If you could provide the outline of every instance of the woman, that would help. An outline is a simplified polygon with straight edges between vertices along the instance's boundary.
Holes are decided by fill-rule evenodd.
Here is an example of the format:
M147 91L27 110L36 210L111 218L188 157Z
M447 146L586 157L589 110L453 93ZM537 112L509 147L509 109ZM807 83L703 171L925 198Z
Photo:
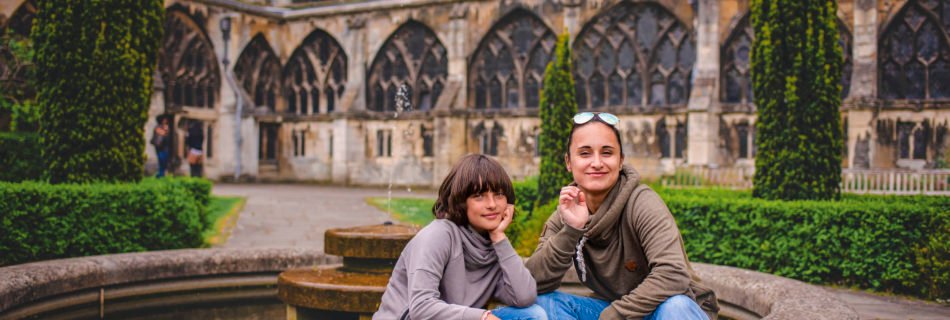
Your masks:
M625 166L620 134L616 126L620 120L612 114L584 112L576 115L567 145L569 149L565 156L566 167L573 175L574 183L561 189L558 207L546 223L537 248L526 264L537 283L539 292L538 303L552 319L698 319L715 318L718 308L713 291L701 286L690 266L675 221L662 199L650 188L640 183L640 176L631 166ZM554 291L559 287L565 273L573 265L583 284L595 292L596 298L581 297Z
M161 115L156 118L158 123L154 129L151 143L155 148L156 153L158 160L158 172L156 177L164 177L165 175L168 162L169 152L170 147L169 116L165 115Z
M499 163L483 155L468 155L461 159L452 169L441 185L438 198L432 209L436 219L417 233L402 252L393 272L378 311L374 314L373 319L469 319L473 320L496 319L547 319L541 308L534 304L536 297L535 282L503 232L512 222L514 196L511 181ZM511 307L494 313L483 308L491 297Z
M193 177L202 177L203 165L203 160L204 130L202 122L198 121L190 121L188 124L187 135L185 139L185 144L188 150L186 155L190 168L190 175Z

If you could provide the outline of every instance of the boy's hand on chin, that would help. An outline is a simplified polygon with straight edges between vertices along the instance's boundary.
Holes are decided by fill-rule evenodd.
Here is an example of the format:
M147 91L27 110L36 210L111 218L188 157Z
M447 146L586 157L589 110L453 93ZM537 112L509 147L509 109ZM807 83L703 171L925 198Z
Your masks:
M504 212L501 221L497 227L489 232L489 236L493 244L501 241L506 238L505 231L511 223L513 219L514 209L514 205L508 203Z

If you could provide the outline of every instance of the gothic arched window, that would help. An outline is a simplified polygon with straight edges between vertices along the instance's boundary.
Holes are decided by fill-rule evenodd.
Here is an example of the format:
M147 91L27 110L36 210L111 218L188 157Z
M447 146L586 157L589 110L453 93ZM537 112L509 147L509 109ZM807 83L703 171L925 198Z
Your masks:
M320 112L320 100L325 106L325 112L329 113L337 109L338 102L343 93L347 76L347 59L344 51L335 39L327 33L321 30L316 30L310 34L294 52L285 67L284 78L285 98L287 102L289 113L302 114L316 114Z
M220 76L217 61L211 43L201 27L184 12L179 10L169 10L165 22L165 30L158 66L165 88L165 97L166 105L213 108L217 99L220 82Z
M258 34L247 45L235 64L234 71L236 79L249 96L252 97L256 106L265 106L273 112L275 110L279 93L280 62L263 35Z
M470 104L479 109L523 108L521 107L537 108L540 100L540 92L544 71L552 55L556 42L556 37L540 19L530 12L523 10L515 10L500 20L482 40L475 52L469 72L469 90Z
M754 33L747 14L740 21L726 40L721 53L721 84L722 89L720 98L722 102L733 103L752 104L754 98L750 73L750 58L752 42L754 38ZM842 88L841 97L847 97L850 89L852 66L852 36L842 21L838 18L839 44L842 48L843 58L841 84Z
M608 106L634 106L651 105L660 106L685 105L689 97L691 71L696 58L694 39L684 24L664 8L656 4L623 2L588 23L579 34L574 44L575 67L574 72L578 105L580 109Z
M369 110L378 111L396 111L395 97L399 86L405 84L410 91L412 109L427 110L434 107L445 85L448 72L448 63L447 50L430 29L419 22L409 21L397 29L383 45L375 57L367 77L367 105Z
M880 74L879 91L882 99L936 99L950 98L950 52L947 41L947 30L950 25L950 0L931 0L929 1L909 1L893 19L882 34L879 43L879 70Z
M720 84L722 88L721 97L721 101L729 103L753 103L753 96L750 72L750 56L753 37L753 30L749 22L749 17L747 14L736 26L727 39L721 53L721 69L722 79Z

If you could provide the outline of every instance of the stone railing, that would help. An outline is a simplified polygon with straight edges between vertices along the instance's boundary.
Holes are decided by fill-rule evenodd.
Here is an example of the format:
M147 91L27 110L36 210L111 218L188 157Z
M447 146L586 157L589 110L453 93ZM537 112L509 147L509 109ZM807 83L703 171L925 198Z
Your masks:
M281 270L340 262L316 250L285 248L255 248L251 249L202 249L147 252L44 261L0 268L0 319L19 319L75 306L93 304L98 306L95 312L101 317L103 310L117 309L118 300L212 289L217 295L211 297L218 300L277 297L277 275ZM707 286L713 288L719 298L723 316L736 319L858 319L854 310L820 287L777 276L735 268L695 263L694 268ZM580 286L573 271L569 271L562 290L583 293L586 288ZM238 288L229 296L219 296L222 288ZM194 302L196 295L189 295L186 302Z
M844 169L842 179L842 192L865 194L924 195L950 195L950 170L882 170L866 170Z
M912 170L872 169L868 170L844 169L842 173L841 191L846 193L863 194L906 195L950 195L950 170ZM713 168L699 167L681 167L675 169L674 173L665 175L660 178L660 184L665 187L673 188L711 186L735 189L752 189L752 179L754 172L754 168L748 167Z
M665 174L660 179L660 184L665 187L673 188L688 187L713 186L735 189L751 189L754 171L754 167L736 167L720 168L694 167L677 167L672 174Z

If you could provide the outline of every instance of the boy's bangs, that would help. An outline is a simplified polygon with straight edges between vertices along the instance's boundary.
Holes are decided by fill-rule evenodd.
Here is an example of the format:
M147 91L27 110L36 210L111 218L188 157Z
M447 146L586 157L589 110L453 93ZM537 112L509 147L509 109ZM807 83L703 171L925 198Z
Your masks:
M512 196L513 192L510 180L503 168L487 159L479 159L474 166L467 168L466 172L461 172L460 179L456 179L456 186L462 189L460 194L466 198L472 195L490 191L493 192ZM514 199L509 199L509 202L514 201Z

